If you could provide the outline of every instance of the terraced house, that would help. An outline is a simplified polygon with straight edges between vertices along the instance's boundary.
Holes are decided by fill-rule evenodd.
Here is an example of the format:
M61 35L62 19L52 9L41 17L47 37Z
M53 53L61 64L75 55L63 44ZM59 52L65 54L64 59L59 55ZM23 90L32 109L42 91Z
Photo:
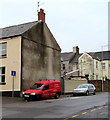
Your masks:
M43 10L41 9L39 13L39 17L38 21L31 22L18 25L11 26L4 28L0 29L0 40L0 93L1 91L3 95L8 95L9 97L14 89L14 94L15 96L19 96L21 91L28 89L37 81L41 79L55 79L60 80L60 58L61 58L60 54L61 50L50 30L45 22L45 15ZM41 16L44 15L43 17Z
M79 53L79 49L77 45L75 48L74 46L73 52L71 52L61 53L61 57L63 62L62 61L63 66L64 66L66 67L62 69L65 70L61 72L67 73L65 74L69 77L70 76L85 76L90 80L103 80L107 79L110 80L110 73L109 75L110 71L110 51L105 51L95 52Z

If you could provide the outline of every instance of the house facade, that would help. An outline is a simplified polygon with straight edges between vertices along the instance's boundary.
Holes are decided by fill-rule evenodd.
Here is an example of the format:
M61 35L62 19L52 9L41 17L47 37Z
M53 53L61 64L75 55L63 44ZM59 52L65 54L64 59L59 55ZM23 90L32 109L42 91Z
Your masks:
M60 80L60 75L61 77L60 71L61 67L60 65L61 51L60 46L59 46L51 32L45 22L39 21L34 21L36 22L31 22L23 24L8 27L0 29L0 33L1 31L2 33L0 36L0 93L1 91L3 95L6 95L10 96L14 90L14 96L19 96L21 91L23 91L30 88L35 82L40 80L43 79ZM16 73L13 77L12 72L12 71L16 72Z
M89 80L103 80L110 79L109 70L110 72L110 51L103 51L103 52L102 54L102 50L101 52L85 53L80 56L78 61L79 63L79 75L83 75L81 76L87 75L89 78ZM103 53L103 57L102 55Z
M79 56L79 48L80 47L76 46L74 47L73 48L73 52L69 52L61 53L61 67L62 77L66 75L66 74L70 72L75 71L78 69L78 63L77 59L78 57L76 56ZM77 72L74 72L74 74L77 74Z
M21 80L20 82L21 76L21 38L20 36L18 37L10 38L0 39L0 91L4 92L5 90L5 92L12 91L13 86L12 82L13 84L13 77L11 75L11 71L16 71L16 75L17 74L14 79L14 90L17 91L15 92L20 91L21 87Z
M82 77L84 76L88 78L90 80L101 80L110 79L110 74L109 76L110 70L110 51L102 51L100 52L94 52L82 53L76 52L79 54L72 54L74 55L70 54L72 55L67 59L69 59L68 62L69 60L68 64L69 68L69 72L66 73L66 76L82 76ZM67 55L65 53L61 53L63 54L63 58L65 58ZM68 53L70 52L67 53L69 54L72 52Z

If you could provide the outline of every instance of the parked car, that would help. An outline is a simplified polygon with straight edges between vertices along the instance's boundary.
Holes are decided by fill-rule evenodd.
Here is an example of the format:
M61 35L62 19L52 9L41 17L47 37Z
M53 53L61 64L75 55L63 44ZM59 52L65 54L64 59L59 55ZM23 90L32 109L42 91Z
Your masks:
M53 97L57 99L60 97L61 93L61 86L60 81L54 81L48 80L50 81L47 80L45 81L40 81L35 83L30 89L25 91L22 93L24 98L26 99L24 100L36 99L40 100L42 98L52 98Z
M91 94L95 95L96 93L96 89L94 85L92 84L82 84L78 86L73 90L73 95L79 94L83 94L87 95Z

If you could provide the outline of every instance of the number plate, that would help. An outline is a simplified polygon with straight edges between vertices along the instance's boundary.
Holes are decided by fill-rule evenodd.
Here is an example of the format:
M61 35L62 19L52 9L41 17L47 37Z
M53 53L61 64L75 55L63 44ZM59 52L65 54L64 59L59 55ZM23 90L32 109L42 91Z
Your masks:
M29 97L29 95L24 95L24 97Z

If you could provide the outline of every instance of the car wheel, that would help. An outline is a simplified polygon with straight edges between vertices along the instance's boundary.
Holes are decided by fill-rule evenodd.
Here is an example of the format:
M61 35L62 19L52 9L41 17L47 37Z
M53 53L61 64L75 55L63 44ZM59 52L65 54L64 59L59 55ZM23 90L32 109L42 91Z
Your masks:
M96 92L94 91L93 95L96 95Z
M87 91L86 93L87 97L89 95L89 91Z
M55 99L57 99L61 96L57 93L56 92Z

